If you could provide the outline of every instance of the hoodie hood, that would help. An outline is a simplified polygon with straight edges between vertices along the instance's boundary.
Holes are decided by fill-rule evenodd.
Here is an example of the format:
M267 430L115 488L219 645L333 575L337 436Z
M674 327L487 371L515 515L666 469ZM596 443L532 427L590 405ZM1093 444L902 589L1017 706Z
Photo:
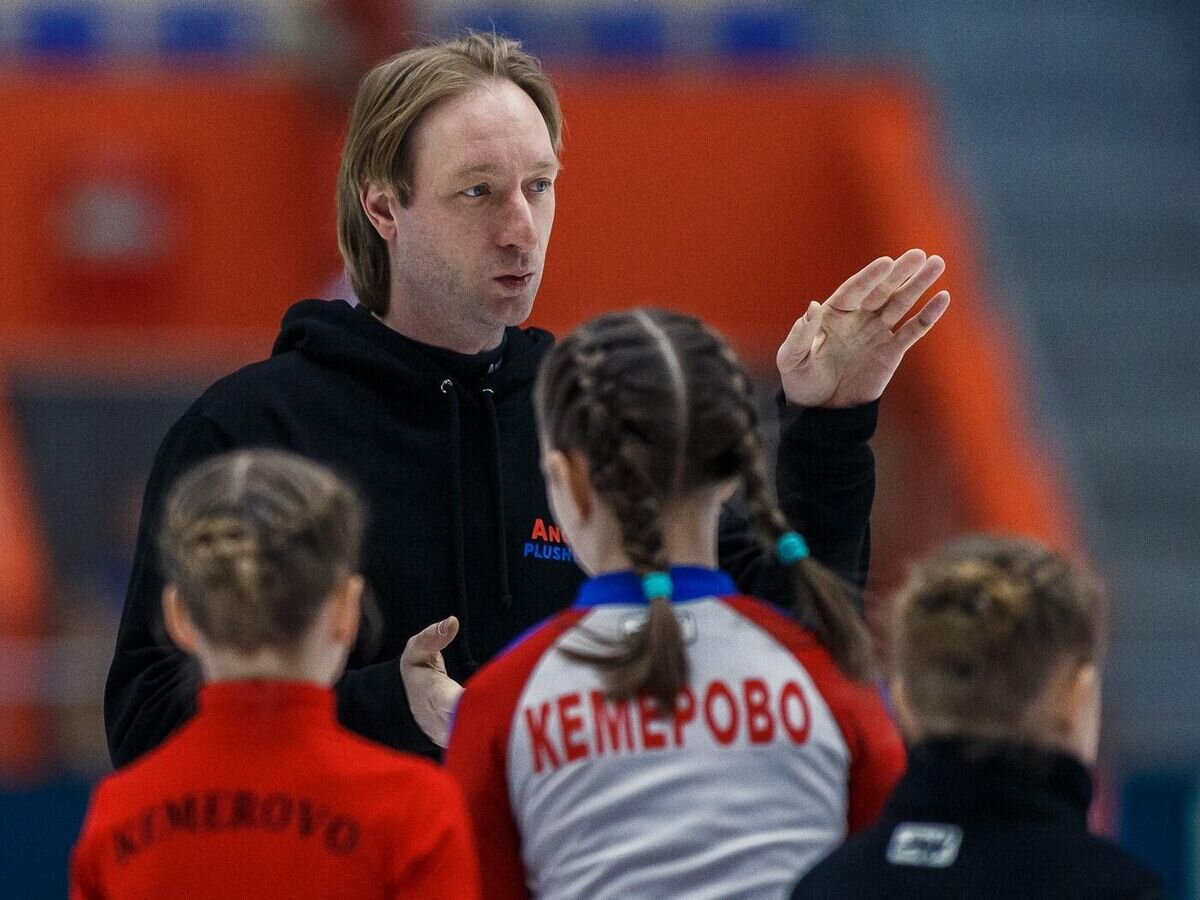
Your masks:
M461 367L452 353L423 345L394 331L365 310L342 301L304 300L287 310L270 360L295 372L336 373L338 387L324 397L336 416L351 410L366 411L372 438L355 454L357 466L371 470L370 476L399 485L390 491L367 491L377 519L389 519L401 505L412 510L387 528L392 534L412 534L392 549L388 565L398 565L398 554L423 541L422 532L438 535L449 591L441 591L441 615L452 613L460 619L460 634L450 649L453 674L461 680L498 648L493 631L513 610L512 572L523 560L510 545L509 533L526 534L531 522L546 516L531 399L532 386L542 357L553 345L552 335L540 329L506 328L501 353L482 353L479 366L467 355ZM311 432L321 416L311 402L305 403L304 430ZM302 381L292 381L290 392L309 401L315 398ZM346 441L344 430L331 429L327 439L340 445ZM390 494L390 508L384 511L378 497ZM500 363L489 372L487 356ZM387 578L412 584L415 578Z
M438 388L450 374L416 342L397 333L370 314L365 308L352 306L341 300L330 301L309 299L296 303L286 313L272 350L273 357L295 350L314 362L376 382L386 392L426 394ZM541 359L553 345L553 336L541 329L513 327L505 329L505 351L502 366L488 377L489 384L499 396L524 388L535 378Z

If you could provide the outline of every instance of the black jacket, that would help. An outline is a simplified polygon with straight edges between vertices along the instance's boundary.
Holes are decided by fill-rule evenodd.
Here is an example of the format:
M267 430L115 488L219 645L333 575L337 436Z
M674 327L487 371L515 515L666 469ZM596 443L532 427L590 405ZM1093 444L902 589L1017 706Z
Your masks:
M270 359L245 367L211 386L174 425L160 447L146 491L132 575L105 693L106 730L112 762L121 766L158 744L193 712L197 673L191 663L166 640L160 622L161 578L154 541L164 497L177 476L203 459L229 449L262 446L284 447L326 463L357 486L370 505L370 519L363 566L382 618L378 645L356 647L338 689L340 718L350 729L393 747L433 754L408 709L396 661L410 635L451 613L459 616L463 630L445 654L450 675L462 681L525 629L570 604L583 577L554 530L541 473L531 395L538 364L553 343L542 330L510 328L505 335L503 361L495 371L469 372L471 360L428 348L399 335L364 311L341 302L299 302L288 311ZM807 535L814 555L854 582L865 580L875 463L867 442L875 428L876 404L850 410L785 410L779 484L784 509ZM745 591L778 598L786 584L778 567L760 553L735 515L727 514L720 529L721 561Z
M1114 844L1088 833L1086 817L1092 796L1092 781L1082 765L1069 756L1010 745L985 746L958 740L938 740L919 744L910 753L909 766L876 824L853 837L800 880L792 900L880 898L1006 900L1148 900L1165 897L1158 877Z

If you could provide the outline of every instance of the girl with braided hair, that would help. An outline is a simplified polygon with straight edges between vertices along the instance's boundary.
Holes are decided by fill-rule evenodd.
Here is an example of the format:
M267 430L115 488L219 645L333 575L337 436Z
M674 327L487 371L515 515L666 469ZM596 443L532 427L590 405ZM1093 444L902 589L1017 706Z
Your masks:
M976 900L1165 900L1159 877L1112 843L1089 833L1086 819L1093 786L1085 766L1095 763L1098 748L1100 697L1099 668L1107 606L1101 586L1088 571L1064 557L1025 539L973 536L956 542L919 564L893 602L893 696L902 725L913 744L910 765L878 821L834 853L803 878L792 896L797 900L835 900L972 898Z
M261 450L230 453L205 462L180 479L168 498L159 544L169 582L163 594L164 620L171 639L197 660L203 678L197 715L158 748L104 780L96 789L72 863L71 895L73 899L183 897L478 898L479 882L469 825L459 788L431 763L375 745L337 725L333 690L358 632L363 579L358 573L365 510L354 492L324 467L291 453Z
M553 349L540 372L534 397L551 508L575 557L590 575L574 606L528 633L469 682L456 714L446 763L464 786L475 829L488 897L784 897L796 876L874 818L904 765L903 748L869 678L871 653L866 630L838 580L809 558L803 537L791 529L770 495L751 382L726 342L696 319L656 309L605 315L577 329ZM794 609L782 610L741 595L717 565L717 521L722 505L739 488L760 540L792 568Z

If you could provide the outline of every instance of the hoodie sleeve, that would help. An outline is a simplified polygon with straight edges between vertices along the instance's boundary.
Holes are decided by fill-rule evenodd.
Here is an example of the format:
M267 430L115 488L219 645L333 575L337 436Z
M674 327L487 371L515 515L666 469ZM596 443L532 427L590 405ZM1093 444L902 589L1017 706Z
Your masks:
M199 677L194 661L171 644L162 626L161 599L164 581L159 564L156 537L166 495L178 476L202 461L231 448L232 443L207 417L187 413L172 427L160 447L145 492L131 576L105 690L104 703L105 725L110 756L114 766L121 767L159 744L193 713Z
M875 492L874 455L868 442L875 433L879 401L846 409L810 409L788 405L780 396L781 426L776 478L780 507L790 522L805 538L815 559L861 590L867 579L870 542L869 519ZM722 514L719 530L720 565L734 577L740 591L790 607L792 588L785 568L764 553L754 538L744 513L727 506Z
M369 739L395 749L423 755L435 760L440 759L441 751L421 730L411 711L400 672L399 658L392 659L346 671L336 686L339 720L347 728Z
M208 458L239 445L206 416L188 413L171 429L159 449L145 493L131 577L103 699L109 755L115 767L123 766L155 747L193 714L200 677L195 661L172 645L162 625L161 602L164 578L159 564L156 539L166 495L181 474ZM337 686L339 718L349 729L387 746L436 757L438 748L423 735L410 711L400 675L397 658L347 671Z

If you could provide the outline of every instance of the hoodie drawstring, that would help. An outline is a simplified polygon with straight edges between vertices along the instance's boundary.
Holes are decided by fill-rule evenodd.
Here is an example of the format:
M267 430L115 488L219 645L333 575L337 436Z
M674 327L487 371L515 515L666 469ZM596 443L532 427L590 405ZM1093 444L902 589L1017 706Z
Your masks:
M459 645L462 649L465 663L471 673L478 668L478 663L471 650L466 579L465 544L465 529L461 478L461 422L458 398L453 381L448 378L441 382L440 391L449 398L450 424L451 504L453 508L453 537L457 607L456 613L459 619L460 627Z
M512 606L511 586L509 578L507 540L503 486L503 477L499 425L494 403L494 391L491 387L482 389L483 406L489 419L492 442L491 469L493 492L496 499L497 514L496 519L496 535L497 569L500 592L500 602L503 609L510 610Z

